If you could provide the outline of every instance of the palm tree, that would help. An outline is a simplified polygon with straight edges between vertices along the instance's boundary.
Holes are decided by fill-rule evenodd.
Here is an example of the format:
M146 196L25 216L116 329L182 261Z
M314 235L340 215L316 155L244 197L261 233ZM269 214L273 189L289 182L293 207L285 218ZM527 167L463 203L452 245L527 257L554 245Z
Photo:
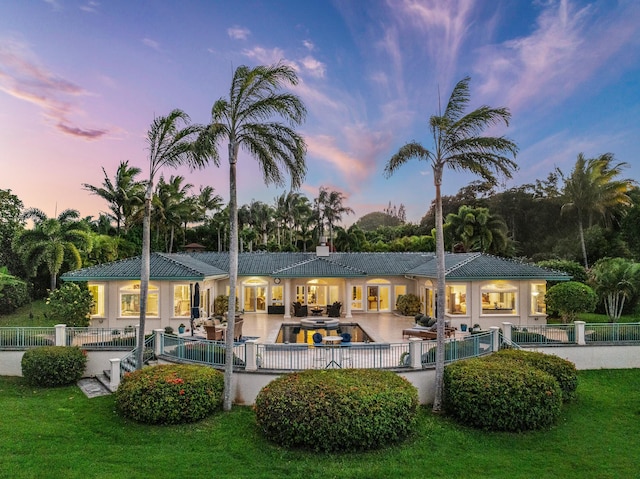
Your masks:
M167 183L161 175L152 203L154 207L154 219L158 233L159 234L161 227L165 230L164 235L165 251L170 254L173 250L175 230L180 228L183 224L188 222L194 216L195 204L195 200L189 196L189 190L194 186L190 183L182 184L184 177L179 175L175 176L172 175Z
M589 272L589 281L605 306L605 311L611 322L615 322L620 319L625 304L625 300L631 298L637 291L640 286L640 264L628 260L623 258L605 258L597 261Z
M151 209L155 177L163 167L168 166L174 168L186 164L193 168L204 166L209 152L193 144L194 137L201 131L201 127L194 125L189 125L189 116L181 110L175 109L164 117L158 117L154 119L147 134L147 142L149 150L149 178L146 184L146 190L144 200L143 232L142 239L142 258L140 288L140 318L138 340L136 352L136 366L139 370L143 365L143 356L146 313L150 270L150 231Z
M109 178L103 166L104 179L102 186L98 187L86 183L82 186L92 193L104 199L108 202L111 212L108 216L116 222L116 234L120 236L121 225L124 225L125 232L129 225L129 221L134 209L143 204L144 190L144 183L135 179L141 172L140 168L128 166L128 161L123 161L118 166L115 177L113 181Z
M566 201L562 207L562 211L572 210L576 211L580 240L585 268L589 268L584 235L584 222L588 221L589 226L593 225L593 215L601 215L605 221L609 222L619 214L621 209L632 204L631 200L628 195L633 185L633 181L628 179L622 180L616 180L624 167L629 166L624 162L613 164L614 159L612 154L607 153L595 158L587 159L580 153L570 176L565 181L563 193Z
M336 223L342 220L342 214L354 214L354 209L342 205L345 198L343 193L335 191L329 191L326 187L321 187L319 193L318 199L317 200L321 226L321 234L322 234L325 221L329 229L329 242L333 248L333 228Z
M265 183L282 185L284 180L281 168L289 175L292 188L299 188L306 172L305 155L306 147L304 139L292 128L302 123L306 115L306 108L296 95L281 91L284 86L296 85L298 81L295 71L287 65L278 64L271 66L259 66L252 68L241 66L235 70L228 98L219 98L212 107L212 120L201 140L202 146L211 149L214 160L218 164L216 149L218 142L228 140L228 154L230 169L230 262L229 266L230 298L236 298L238 263L238 234L236 168L240 147L256 159L262 171ZM225 383L223 405L224 411L230 411L232 402L231 394L233 359L233 335L226 336ZM228 330L233 331L235 319L235 301L229 301ZM273 116L284 120L288 125L280 121L272 121Z
M366 241L365 232L361 230L357 224L353 224L347 229L336 227L336 231L335 246L338 251L344 251L349 252L358 251L362 251Z
M34 207L24 212L24 218L34 220L34 227L30 230L23 230L16 235L13 242L13 249L21 255L28 270L34 275L41 264L45 264L50 276L50 291L55 290L57 285L57 276L64 264L68 264L73 270L82 267L81 250L89 251L91 247L91 238L88 225L83 221L79 221L79 211L70 209L64 210L55 218L48 218L44 212Z
M454 244L457 240L463 247L464 251L476 251L496 253L506 253L509 244L507 235L508 229L503 219L496 215L492 215L487 208L480 207L476 208L465 205L461 205L458 212L447 215L444 227L450 231Z
M469 85L470 78L467 77L457 83L452 92L444 112L430 117L429 123L433 141L433 150L429 150L416 142L407 143L390 159L385 168L385 174L388 178L401 166L413 158L431 163L434 178L436 213L436 249L437 271L437 342L436 365L436 387L433 408L434 412L440 412L442 406L444 362L445 265L441 187L444 167L456 170L467 170L479 175L486 181L496 181L495 175L499 173L509 177L517 167L516 163L506 155L515 157L517 147L515 143L504 137L496 137L482 136L483 131L490 126L502 123L508 125L510 114L508 109L483 106L464 115L464 112L470 100Z

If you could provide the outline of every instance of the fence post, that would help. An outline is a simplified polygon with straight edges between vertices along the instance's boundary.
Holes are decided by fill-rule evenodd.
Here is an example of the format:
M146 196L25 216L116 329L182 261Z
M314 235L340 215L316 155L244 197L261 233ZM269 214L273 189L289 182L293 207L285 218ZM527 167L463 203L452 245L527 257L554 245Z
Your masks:
M120 383L120 365L121 361L120 358L114 358L109 360L111 364L110 375L110 387L111 391L116 391Z
M502 323L503 329L503 336L506 342L509 343L512 341L512 326L513 326L511 322L504 322Z
M497 352L500 348L500 333L499 335L500 328L496 326L493 326L488 329L490 329L491 337L491 347L493 352Z
M410 364L411 368L416 369L422 369L422 357L421 359L422 345L423 341L419 338L409 338L409 348Z
M58 346L66 346L66 324L59 324L55 325L55 345Z
M245 371L255 371L258 369L257 360L257 340L248 340L244 342L245 346L245 354L246 360L245 367Z
M164 344L163 337L164 329L154 329L153 332L155 337L154 338L154 353L156 357L162 354L163 354Z
M586 344L585 337L585 322L583 321L574 321L575 333L575 340L578 345L584 345Z

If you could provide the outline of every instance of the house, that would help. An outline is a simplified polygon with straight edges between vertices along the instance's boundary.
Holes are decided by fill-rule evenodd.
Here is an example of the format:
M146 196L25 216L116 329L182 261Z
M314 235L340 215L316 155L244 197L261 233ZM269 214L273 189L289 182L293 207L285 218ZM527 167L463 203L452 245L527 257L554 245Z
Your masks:
M393 312L398 296L410 293L419 296L424 314L435 316L437 274L435 253L330 253L327 246L319 246L314 253L280 253L258 252L239 254L237 291L239 308L246 313L282 315L283 319L291 318L293 301L308 306L309 311L323 309L337 301L342 303L342 316L348 319L355 313ZM544 299L547 281L563 281L571 279L567 274L511 260L478 253L447 253L446 258L446 305L445 318L454 326L480 324L483 329L508 321L514 324L547 323ZM189 320L195 285L199 291L200 317L212 317L215 296L229 294L229 252L186 252L173 254L153 253L151 259L146 328L150 330L178 324ZM86 281L95 301L92 313L92 325L113 328L137 324L139 316L139 297L141 258L137 257L76 270L62 275L63 281Z

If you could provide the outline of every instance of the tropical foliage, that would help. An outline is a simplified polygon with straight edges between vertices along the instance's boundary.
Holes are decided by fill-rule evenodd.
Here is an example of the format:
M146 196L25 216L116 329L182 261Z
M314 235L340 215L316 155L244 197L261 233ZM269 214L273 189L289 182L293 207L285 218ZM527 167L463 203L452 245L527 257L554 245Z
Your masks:
M625 301L633 297L640 287L640 264L621 258L605 258L597 261L589 272L589 282L593 287L600 300L604 305L606 314L613 323L619 320L625 305Z

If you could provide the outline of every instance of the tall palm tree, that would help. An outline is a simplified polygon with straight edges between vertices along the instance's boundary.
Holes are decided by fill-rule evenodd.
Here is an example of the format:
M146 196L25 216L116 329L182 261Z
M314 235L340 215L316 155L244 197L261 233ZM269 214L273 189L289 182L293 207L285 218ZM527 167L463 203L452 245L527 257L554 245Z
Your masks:
M355 212L352 208L344 206L343 203L345 197L343 193L335 191L329 191L326 187L321 187L319 192L318 201L318 209L322 225L321 230L323 230L325 221L329 230L329 242L333 248L333 228L336 223L342 220L342 216L345 214L352 214Z
M134 209L142 205L144 196L144 183L135 179L141 172L140 168L129 166L128 161L122 161L117 168L114 181L111 180L103 167L102 169L104 176L103 182L101 187L94 186L89 184L83 184L84 188L107 201L111 212L108 216L116 222L116 233L119 237L122 225L126 230L129 225L129 221Z
M429 150L417 142L407 143L390 159L385 168L385 174L388 178L401 166L413 158L431 163L434 178L436 213L436 249L437 271L437 341L436 364L436 387L433 408L434 412L440 412L442 406L444 362L445 266L441 189L443 173L445 167L455 170L466 170L481 176L486 181L496 181L495 174L502 174L509 178L518 165L508 156L516 157L517 147L515 143L504 137L482 136L483 131L490 126L502 123L508 125L511 114L508 109L483 106L466 114L464 113L470 99L469 86L470 78L466 77L457 83L452 92L444 112L430 117L429 123L433 141L433 149Z
M282 91L283 87L298 84L297 75L291 67L283 64L250 68L242 65L235 70L228 98L219 98L212 107L212 120L201 140L202 144L215 151L218 143L224 140L228 141L228 150L230 181L230 262L229 266L230 298L236 298L238 263L238 234L236 168L240 147L256 159L262 171L265 184L284 185L283 168L290 178L292 188L299 188L306 172L305 155L306 147L304 139L292 128L302 123L306 115L306 110L300 99L294 94ZM226 336L225 383L223 405L224 410L230 411L232 402L231 394L233 359L233 335ZM229 301L228 330L233 331L235 319L235 301Z
M563 193L566 200L561 211L573 210L576 212L581 246L585 268L589 268L584 235L584 223L588 220L588 226L592 225L594 215L601 215L605 221L611 221L621 209L632 204L631 200L628 195L633 185L633 181L628 179L620 180L616 179L627 165L624 161L613 165L614 158L612 154L607 153L595 158L587 159L580 153L570 176L565 181Z
M44 263L50 276L50 291L55 290L57 285L57 276L65 262L73 269L81 268L82 264L81 249L88 252L91 248L91 237L87 223L83 221L78 221L80 216L77 210L68 209L63 211L55 218L50 218L41 210L32 208L25 211L24 218L34 220L34 229L23 230L16 235L13 242L13 249L22 257L26 267L34 275L38 267Z
M198 168L204 165L210 153L199 145L195 146L193 142L202 128L196 125L189 125L189 116L181 110L175 108L167 116L154 118L147 135L147 143L149 151L149 178L146 184L146 190L144 200L141 277L140 286L140 318L138 340L139 346L136 350L136 368L143 368L143 352L148 291L150 272L150 227L154 180L162 168L166 166L174 168L185 164L193 168Z
M172 174L168 182L165 181L163 176L160 177L152 203L154 207L153 215L158 233L164 228L164 235L165 251L169 253L173 252L173 246L176 228L178 229L192 218L195 207L195 202L191 196L189 196L189 190L194 186L189 183L183 185L184 177L179 175L174 177Z

